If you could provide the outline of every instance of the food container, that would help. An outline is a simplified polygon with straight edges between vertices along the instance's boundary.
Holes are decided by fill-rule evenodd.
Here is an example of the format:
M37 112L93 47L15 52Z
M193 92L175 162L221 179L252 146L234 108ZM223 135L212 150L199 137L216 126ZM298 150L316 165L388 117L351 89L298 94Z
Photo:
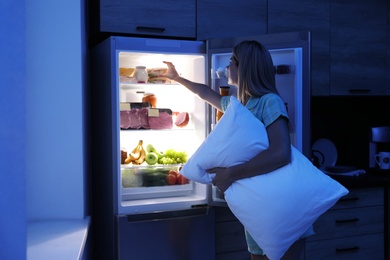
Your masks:
M121 167L122 181L122 187L125 188L146 187L182 185L189 184L189 180L185 179L180 181L178 180L174 183L169 183L167 177L170 171L175 171L175 174L179 174L179 170L182 165L180 164L174 164L170 165L144 166L125 166Z
M136 66L135 75L135 77L137 81L137 83L147 83L148 79L148 74L145 66Z
M143 97L142 98L142 102L147 102L151 104L152 108L156 108L157 103L157 99L155 95L152 93L145 93Z

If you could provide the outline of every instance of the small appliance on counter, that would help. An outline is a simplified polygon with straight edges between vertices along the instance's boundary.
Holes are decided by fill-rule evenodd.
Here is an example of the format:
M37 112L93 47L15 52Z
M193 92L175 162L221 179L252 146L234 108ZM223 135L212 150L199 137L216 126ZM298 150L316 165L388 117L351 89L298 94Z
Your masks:
M378 153L383 152L390 152L390 126L380 126L378 127L372 127L370 132L369 151L369 168L379 168L375 158Z

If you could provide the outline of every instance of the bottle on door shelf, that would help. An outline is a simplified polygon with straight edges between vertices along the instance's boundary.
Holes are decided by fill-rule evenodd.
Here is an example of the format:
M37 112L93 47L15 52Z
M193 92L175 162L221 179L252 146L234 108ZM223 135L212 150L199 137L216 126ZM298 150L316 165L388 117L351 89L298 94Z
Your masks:
M221 86L220 89L220 94L223 96L229 96L229 92L230 88L229 86ZM219 110L217 110L216 118L216 122L218 122L221 118L223 116L223 112Z

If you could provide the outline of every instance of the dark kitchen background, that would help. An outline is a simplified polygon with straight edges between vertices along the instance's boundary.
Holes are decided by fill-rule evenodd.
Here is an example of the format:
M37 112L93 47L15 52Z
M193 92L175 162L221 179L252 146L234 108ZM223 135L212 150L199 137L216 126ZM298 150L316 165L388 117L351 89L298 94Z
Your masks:
M167 27L166 34L155 31L146 32L141 36L150 37L204 40L210 38L302 31L311 31L311 90L312 94L311 111L312 139L329 138L335 143L339 153L338 164L366 167L368 158L368 133L371 126L390 125L390 2L386 0L317 0L245 0L238 2L234 0L204 0L162 1L108 0L29 1L17 0L2 0L0 11L0 23L9 25L0 27L1 34L5 36L0 43L2 67L0 95L3 107L0 113L4 126L0 141L4 152L1 157L2 175L2 199L0 206L8 209L0 218L4 246L0 248L0 259L24 259L31 244L30 225L35 223L52 224L49 220L70 220L81 223L89 235L86 244L60 243L78 252L84 251L84 259L96 249L91 244L93 237L88 218L92 218L90 188L93 176L87 163L93 163L93 158L88 157L89 134L88 95L88 49L108 35L126 35L137 37L141 33L125 31L131 22L145 24L158 20L156 27ZM370 244L367 255L352 259L389 259L389 180L379 185L357 190L365 195L359 202L371 202L357 207L356 211L368 212L375 209L377 214L363 214L353 231L346 238L354 239L353 244L362 243L362 252ZM216 253L218 259L247 259L248 255L242 227L224 207L216 211ZM110 5L128 9L123 16L107 12ZM313 257L305 259L319 259L317 243L322 247L316 240L311 250ZM50 247L58 256L65 255L58 248L39 243L46 251ZM334 236L337 232L329 229L333 233L328 236L329 244L337 240ZM38 235L42 235L47 229L39 229ZM378 258L372 256L380 251Z
M338 153L338 159L336 165L353 166L364 169L368 168L368 158L370 131L371 127L384 126L390 126L390 108L389 97L385 96L338 96L334 97L312 97L311 123L312 127L312 143L321 138L326 138L334 142Z

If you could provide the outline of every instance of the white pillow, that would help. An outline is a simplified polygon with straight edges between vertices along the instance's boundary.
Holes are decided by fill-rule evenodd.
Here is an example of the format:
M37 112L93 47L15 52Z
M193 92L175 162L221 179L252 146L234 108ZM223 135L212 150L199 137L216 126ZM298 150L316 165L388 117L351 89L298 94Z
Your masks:
M347 194L348 190L340 184L316 168L306 157L292 146L292 159L290 164L269 173L237 181L228 188L225 193L225 199L230 209L240 221L263 250L270 260L280 259L291 245L314 223L317 218L335 204L339 198ZM268 139L265 127L256 117L235 98L231 97L230 105L222 118L214 129L194 154L182 168L181 173L189 179L203 183L211 183L214 174L208 174L206 170L215 167L227 167L247 161L268 147Z

